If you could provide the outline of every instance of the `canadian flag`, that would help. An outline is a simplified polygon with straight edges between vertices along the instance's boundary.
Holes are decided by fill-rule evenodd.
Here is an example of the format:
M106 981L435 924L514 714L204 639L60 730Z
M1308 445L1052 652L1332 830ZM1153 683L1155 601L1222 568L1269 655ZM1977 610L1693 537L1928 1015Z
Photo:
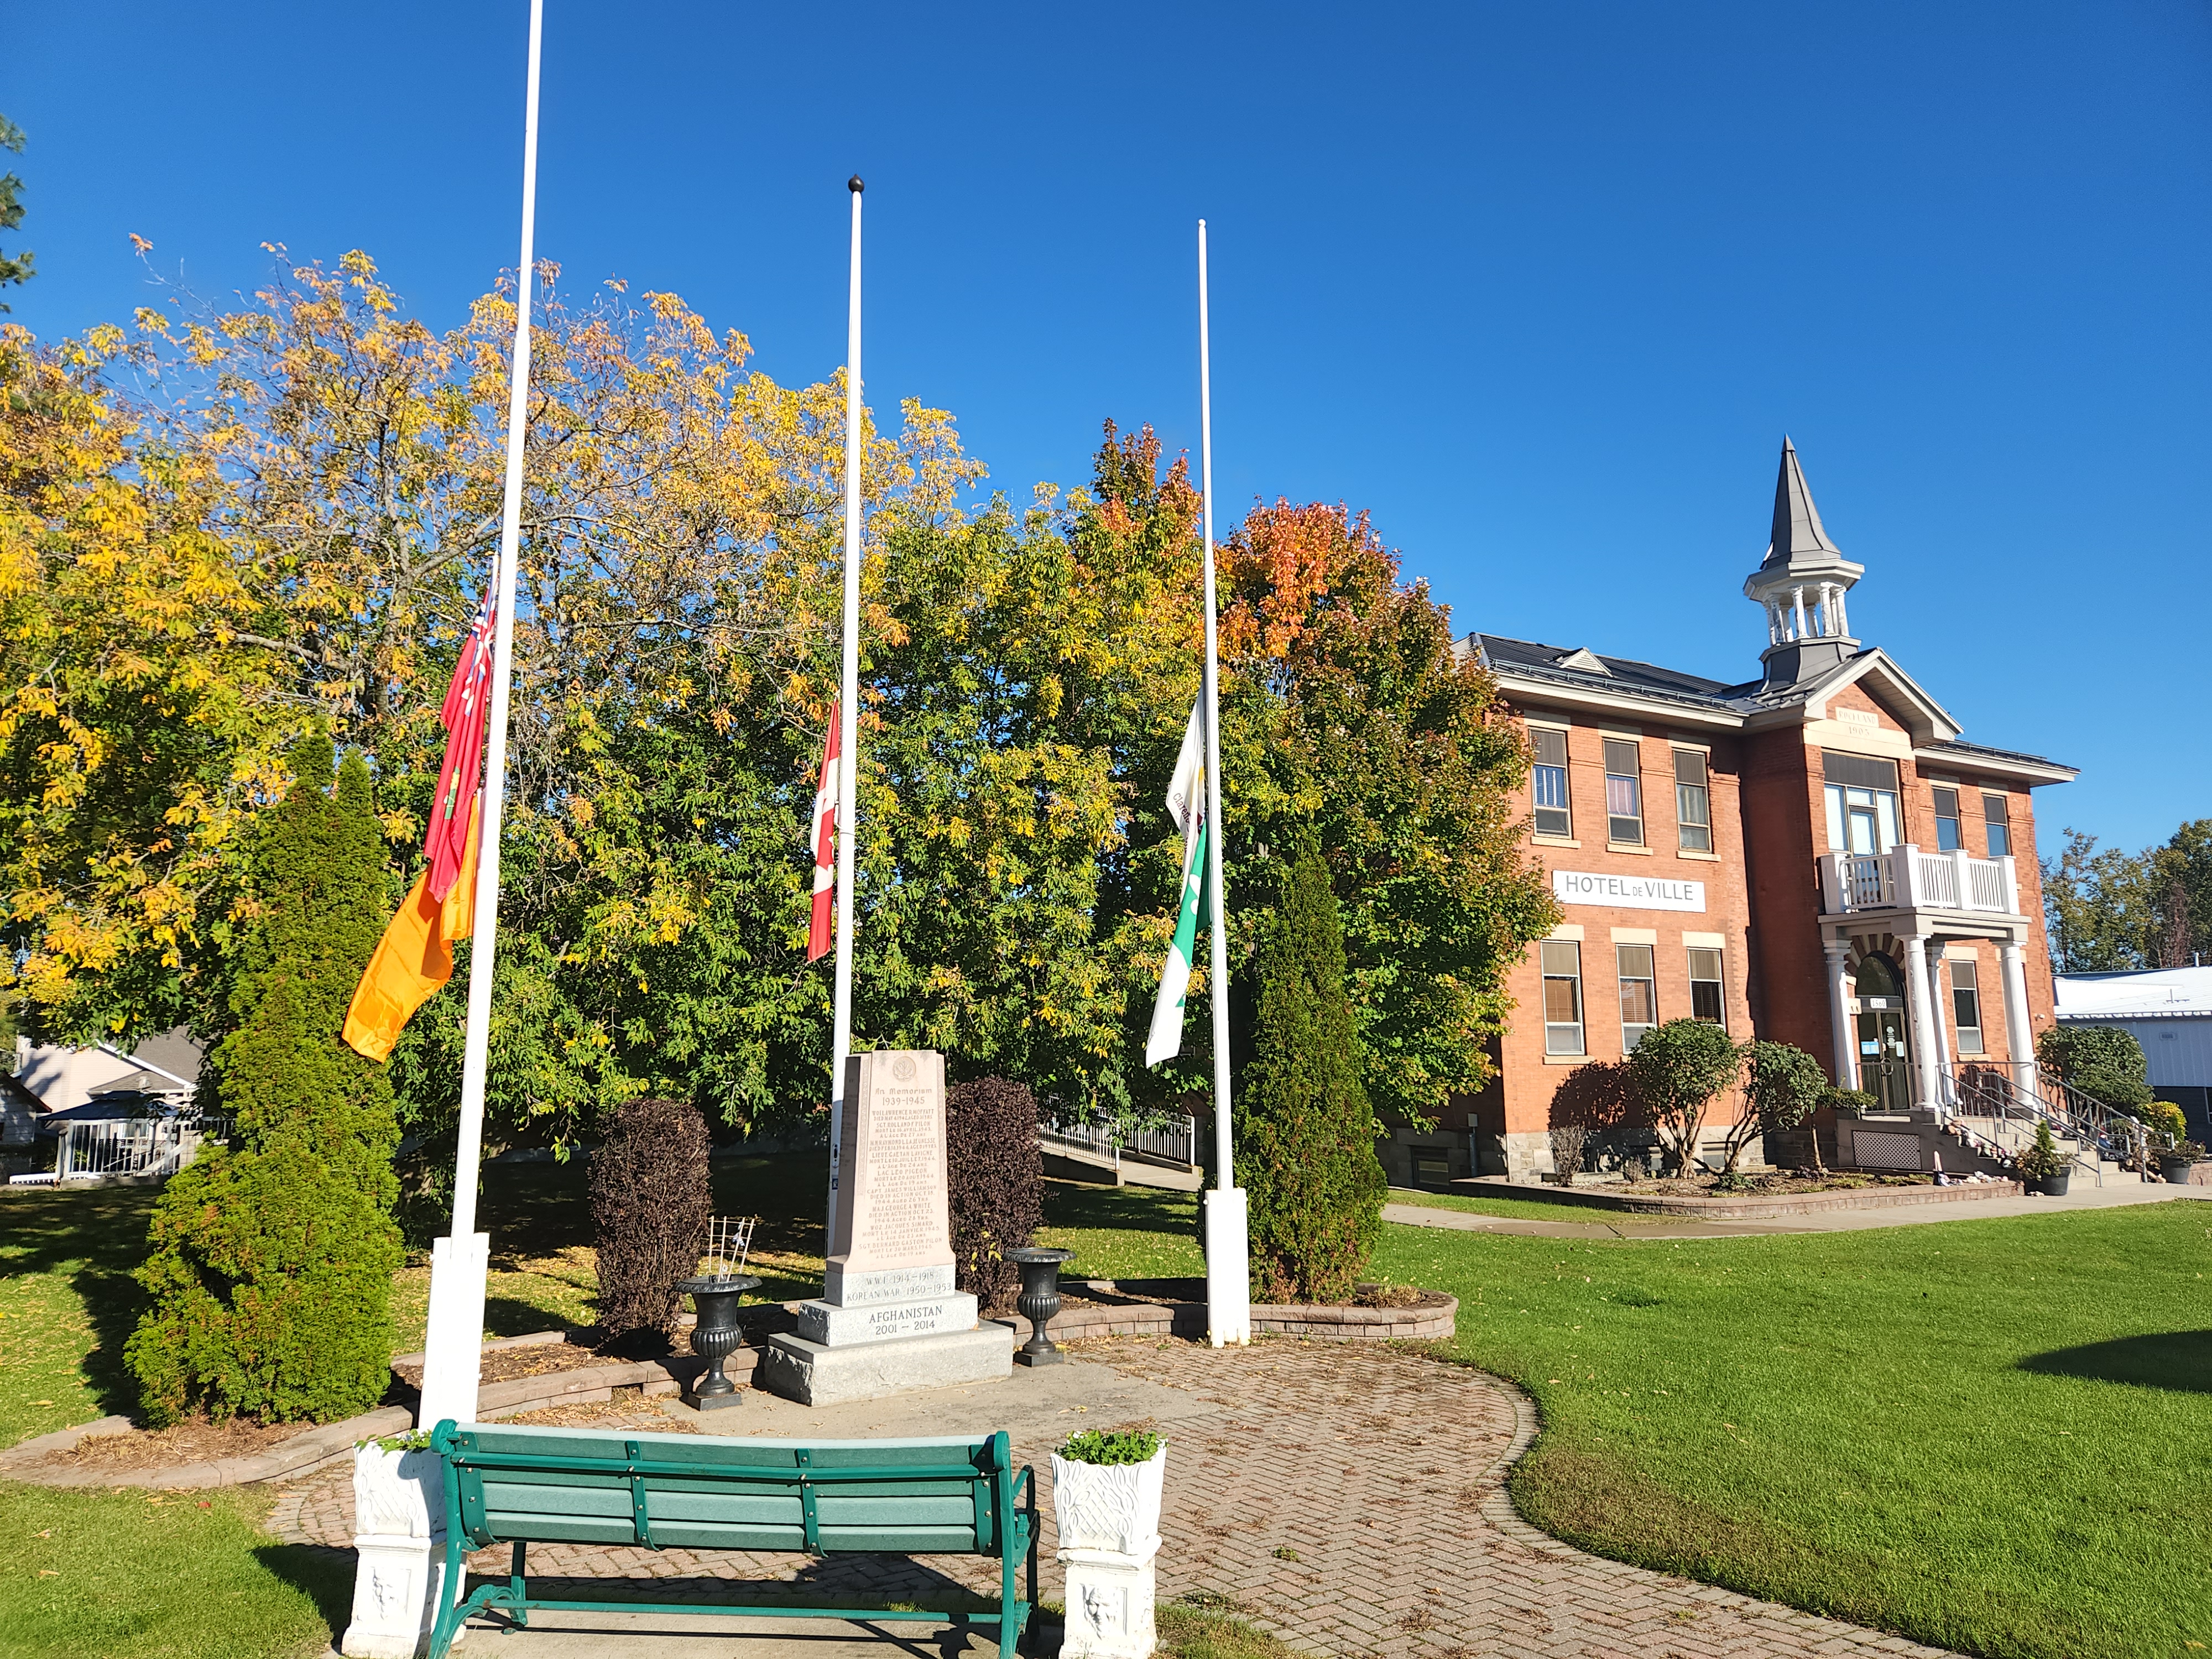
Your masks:
M832 908L836 881L837 810L837 769L840 755L841 708L833 702L813 812L812 834L816 856L807 956L810 963L830 951L833 943Z

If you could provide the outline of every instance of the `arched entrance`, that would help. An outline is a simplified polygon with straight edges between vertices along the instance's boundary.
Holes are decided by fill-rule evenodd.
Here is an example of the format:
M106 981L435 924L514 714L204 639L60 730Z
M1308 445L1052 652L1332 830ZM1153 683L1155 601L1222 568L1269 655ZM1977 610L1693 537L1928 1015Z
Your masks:
M1863 956L1857 964L1856 980L1859 1011L1856 1024L1862 1088L1877 1097L1881 1112L1904 1114L1911 1104L1911 1066L1905 999L1902 975L1896 963L1886 955L1873 951Z

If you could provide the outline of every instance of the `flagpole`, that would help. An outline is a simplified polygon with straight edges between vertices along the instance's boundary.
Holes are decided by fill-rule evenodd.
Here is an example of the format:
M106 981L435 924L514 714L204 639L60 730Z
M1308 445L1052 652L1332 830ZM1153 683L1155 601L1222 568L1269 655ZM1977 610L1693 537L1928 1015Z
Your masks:
M861 585L861 475L862 446L861 366L861 250L863 180L856 175L848 180L851 210L846 416L843 587L837 805L835 980L830 1136L830 1182L826 1215L827 1251L835 1250L839 1206L838 1174L848 1059L852 1036L852 975L854 956L854 856L857 832L856 780L859 647Z
M486 751L451 1235L434 1243L431 1307L418 1425L428 1426L447 1417L469 1422L476 1419L489 1237L475 1231L499 897L501 842L527 418L543 0L531 0L521 219L501 539L496 574L498 589L485 741Z
M1201 410L1201 494L1204 562L1205 650L1203 676L1207 883L1211 910L1209 994L1212 1026L1215 1107L1215 1187L1206 1193L1209 1340L1214 1347L1250 1340L1247 1194L1235 1184L1232 1155L1227 919L1223 872L1225 822L1223 817L1218 715L1218 670L1210 402L1210 341L1206 226L1201 218L1197 233Z

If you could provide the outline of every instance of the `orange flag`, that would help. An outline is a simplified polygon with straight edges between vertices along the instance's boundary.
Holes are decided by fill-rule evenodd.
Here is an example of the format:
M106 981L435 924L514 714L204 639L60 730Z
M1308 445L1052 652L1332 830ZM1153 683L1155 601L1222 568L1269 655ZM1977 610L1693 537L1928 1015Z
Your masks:
M479 834L480 797L471 806L464 857L459 874L442 902L429 897L431 870L427 867L390 923L354 994L343 1028L343 1039L364 1056L380 1062L386 1060L404 1026L420 1006L445 985L453 972L452 942L470 937L472 930Z

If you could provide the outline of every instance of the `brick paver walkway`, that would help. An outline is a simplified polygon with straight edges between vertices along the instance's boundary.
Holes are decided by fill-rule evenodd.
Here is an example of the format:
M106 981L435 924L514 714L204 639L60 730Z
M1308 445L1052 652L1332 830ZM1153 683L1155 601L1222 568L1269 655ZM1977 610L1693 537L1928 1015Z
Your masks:
M1534 1435L1534 1407L1497 1378L1405 1352L1365 1345L1267 1338L1247 1350L1214 1352L1182 1341L1128 1337L1082 1345L1084 1358L1217 1402L1220 1413L1174 1425L1158 1579L1162 1597L1227 1598L1237 1610L1304 1650L1343 1659L1412 1654L1452 1659L1798 1659L1863 1655L1940 1656L1938 1650L1583 1553L1521 1522L1503 1488L1506 1471ZM781 1578L826 1593L921 1596L958 1584L994 1591L994 1565L933 1557L930 1567L896 1559L550 1547L532 1552L532 1575ZM282 1492L271 1528L292 1540L345 1546L351 1537L349 1469L342 1467ZM1061 1591L1047 1490L1042 1595L1057 1601ZM1017 1454L1048 1476L1050 1444L1017 1442ZM504 1552L486 1552L472 1565L504 1574Z

